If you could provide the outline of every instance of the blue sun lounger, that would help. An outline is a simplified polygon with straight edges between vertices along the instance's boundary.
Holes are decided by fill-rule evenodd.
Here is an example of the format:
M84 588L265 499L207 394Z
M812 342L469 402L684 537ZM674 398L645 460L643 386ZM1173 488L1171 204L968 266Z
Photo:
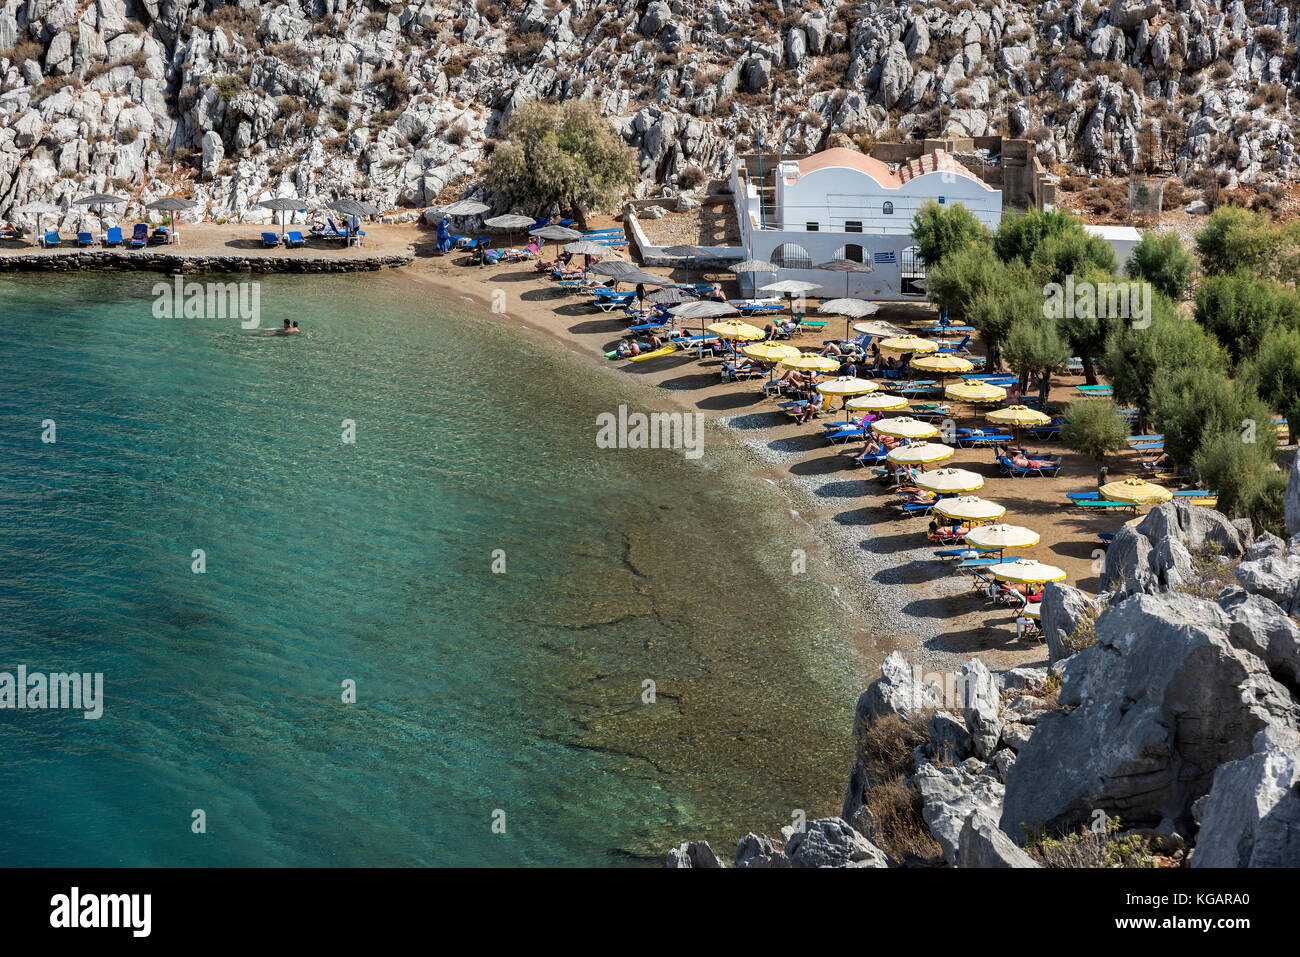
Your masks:
M1005 550L1001 547L991 546L980 546L968 544L962 547L943 549L934 551L935 557L945 560L951 558L958 558L964 553L968 551L974 551L980 553L989 553L996 552L1000 553Z
M92 233L88 232L79 232L77 235L77 244L81 247L88 247L93 246L95 241Z
M1092 501L1100 499L1100 494L1096 492L1074 492L1067 493L1067 497L1071 502Z
M300 231L292 231L287 233L286 244L289 248L300 248L305 246L306 242Z
M1137 510L1137 504L1133 503L1096 499L1098 500L1083 500L1074 502L1077 506L1086 509L1093 509L1105 511L1113 509L1122 508Z
M1062 463L1060 458L1053 460L1050 464L1038 467L1024 468L1014 465L1010 457L1004 456L999 456L998 461L999 468L1003 473L1013 477L1037 476L1046 477L1054 477L1059 473Z
M958 446L964 448L971 448L984 445L999 444L1012 441L1012 435L1005 433L989 433L961 435L963 430L958 430L955 440Z
M137 223L133 229L132 237L129 241L130 248L141 248L147 245L149 233L148 225L143 223Z
M103 243L106 246L118 246L122 244L123 240L122 232L120 227L112 227L107 230Z
M261 235L261 243L264 248L271 248L279 246L279 238L277 234L273 232L263 232Z
M47 231L42 238L42 246L47 247L59 246L61 243L61 238L57 231Z

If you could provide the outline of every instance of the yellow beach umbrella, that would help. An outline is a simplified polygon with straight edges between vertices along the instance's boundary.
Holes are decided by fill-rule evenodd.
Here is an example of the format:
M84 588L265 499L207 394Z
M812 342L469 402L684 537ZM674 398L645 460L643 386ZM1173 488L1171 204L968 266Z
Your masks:
M992 566L987 570L1000 580L1019 583L1032 584L1061 580L1067 578L1067 573L1058 567L1023 558L1015 561Z
M1102 486L1098 491L1105 499L1136 504L1152 504L1168 501L1173 498L1172 491L1139 478L1128 478L1121 481L1112 482Z
M766 333L751 324L738 320L725 320L713 324L708 327L708 331L724 339L743 340L752 340L763 339Z
M977 473L968 470L956 468L941 468L926 473L915 480L916 486L938 493L968 492L981 488L985 479Z
M972 380L952 384L945 388L945 397L955 400L973 402L981 402L1000 401L1006 398L1007 392L1005 388L981 381Z
M879 344L879 349L883 352L893 352L901 354L908 353L922 353L933 352L939 347L933 340L923 339L911 334L883 340Z
M934 443L922 442L896 448L887 453L886 459L893 464L927 464L945 460L955 454L955 449L945 445Z
M842 377L823 381L816 386L816 390L826 396L836 396L847 397L860 396L876 391L879 387L876 382L854 377Z
M747 357L766 362L777 362L785 359L797 357L801 354L797 348L788 345L766 342L753 342L744 346L739 350Z
M1028 528L1006 524L992 524L973 529L965 536L967 541L973 545L986 548L1010 548L1027 547L1037 544L1040 540L1039 534Z
M1004 425L1012 425L1017 427L1045 425L1051 422L1050 416L1022 405L1015 405L989 412L985 418L991 422Z
M780 360L780 364L787 369L794 369L804 371L837 371L840 366L839 361L813 353L800 353L798 356Z
M1006 508L994 502L975 496L960 496L939 501L934 507L933 511L945 517L972 522L986 522L1001 518L1006 513Z
M923 371L950 374L958 374L969 371L974 368L974 364L967 359L953 355L925 355L912 361L910 366Z
M929 423L910 417L902 416L883 419L871 424L871 428L877 433L900 439L921 439L930 438L939 434L940 429Z
M845 406L848 410L856 412L890 411L906 407L909 402L908 398L878 392L851 398Z

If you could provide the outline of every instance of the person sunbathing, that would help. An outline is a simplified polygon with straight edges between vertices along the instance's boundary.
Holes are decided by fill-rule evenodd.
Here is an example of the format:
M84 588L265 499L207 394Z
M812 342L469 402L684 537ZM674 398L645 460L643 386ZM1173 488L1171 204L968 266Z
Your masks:
M714 283L705 298L709 301L722 302L726 301L725 296L719 284Z
M811 381L811 376L806 375L798 370L790 369L783 376L779 377L778 382L783 382L795 389L804 389Z
M902 504L931 504L936 501L936 497L934 493L918 488L914 488L906 493Z
M1021 449L1012 459L1012 463L1015 467L1023 469L1038 469L1053 466L1054 462L1042 459L1034 459L1028 458L1025 454L1025 450Z
M808 422L811 418L820 413L824 404L824 397L821 393L815 392L810 399L805 402L801 411L797 417L797 421L801 424Z
M854 461L859 463L863 462L866 458L878 456L882 451L880 444L872 439L868 439L865 443L862 451L854 457Z
M826 344L820 354L821 356L841 357L845 355L845 350L837 343L832 341Z

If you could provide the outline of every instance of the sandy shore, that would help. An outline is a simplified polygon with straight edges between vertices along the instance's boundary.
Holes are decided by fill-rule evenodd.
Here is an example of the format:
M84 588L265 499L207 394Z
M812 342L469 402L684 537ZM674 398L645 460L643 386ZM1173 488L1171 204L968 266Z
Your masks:
M971 580L934 558L922 517L899 518L890 493L847 459L845 447L826 444L818 421L800 427L775 409L775 401L763 397L758 380L722 383L717 361L680 353L635 364L603 358L627 328L622 316L596 311L580 296L562 290L528 266L466 267L452 256L417 258L412 266L396 271L415 281L442 286L448 295L472 302L490 313L494 295L506 304L501 319L550 337L606 375L631 376L661 393L663 407L703 412L714 427L710 435L734 445L751 465L753 478L776 483L789 499L793 521L806 524L821 547L808 561L824 563L823 572L857 625L851 640L872 666L896 647L930 669L951 670L975 654L993 668L1046 664L1045 646L1033 639L1016 639L1012 612L990 606L971 588ZM999 477L990 449L959 450L948 464L979 472L987 482L979 494L1007 506L1007 521L1031 527L1043 536L1040 544L1018 553L1064 567L1072 584L1094 593L1098 586L1099 532L1113 532L1131 513L1096 514L1067 509L1066 492L1095 490L1094 464L1051 441L1043 449L1065 455L1065 465L1057 479ZM913 329L935 313L926 305L882 306L879 318ZM1109 460L1112 479L1139 472L1138 456L1125 452ZM1054 384L1052 399L1069 401L1083 377L1064 377ZM797 336L795 346L820 349L822 333ZM955 407L959 425L979 425L968 406ZM671 274L674 279L699 281L700 275ZM839 319L827 329L842 332Z

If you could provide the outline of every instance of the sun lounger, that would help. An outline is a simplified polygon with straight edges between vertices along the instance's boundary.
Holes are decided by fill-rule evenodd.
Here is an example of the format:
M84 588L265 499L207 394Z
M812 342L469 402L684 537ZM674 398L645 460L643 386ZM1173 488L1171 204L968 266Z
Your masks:
M263 232L261 235L261 241L263 248L273 248L279 246L279 236L274 232Z
M997 557L985 557L970 559L964 559L956 563L954 567L959 570L964 570L984 568L1016 560L1016 556L1003 556Z
M1100 499L1100 494L1096 492L1074 492L1067 493L1067 497L1071 502L1092 501Z
M141 248L147 245L149 229L147 224L140 223L135 225L132 236L129 242L130 248Z
M1045 477L1054 477L1058 474L1062 464L1060 459L1049 460L1047 464L1036 467L1020 467L1015 465L1010 457L1004 456L999 456L998 463L1000 470L1005 474L1012 477L1036 476Z
M153 231L148 241L149 245L165 245L170 242L171 234L169 230L165 227L159 227Z
M104 246L118 246L122 244L123 240L122 232L120 227L111 227L106 232L103 242Z
M43 247L52 247L59 246L62 240L57 231L46 231L40 240Z
M95 241L92 233L88 232L78 232L77 237L77 244L81 247L88 247L93 246Z
M1085 500L1074 502L1078 507L1105 511L1118 508L1123 508L1132 509L1136 512L1137 505L1133 503L1097 499L1095 500Z
M1196 489L1188 490L1176 490L1171 493L1176 498L1189 498L1216 497L1220 494L1216 491Z
M305 246L306 242L300 231L292 231L287 233L286 243L289 248L300 248Z

